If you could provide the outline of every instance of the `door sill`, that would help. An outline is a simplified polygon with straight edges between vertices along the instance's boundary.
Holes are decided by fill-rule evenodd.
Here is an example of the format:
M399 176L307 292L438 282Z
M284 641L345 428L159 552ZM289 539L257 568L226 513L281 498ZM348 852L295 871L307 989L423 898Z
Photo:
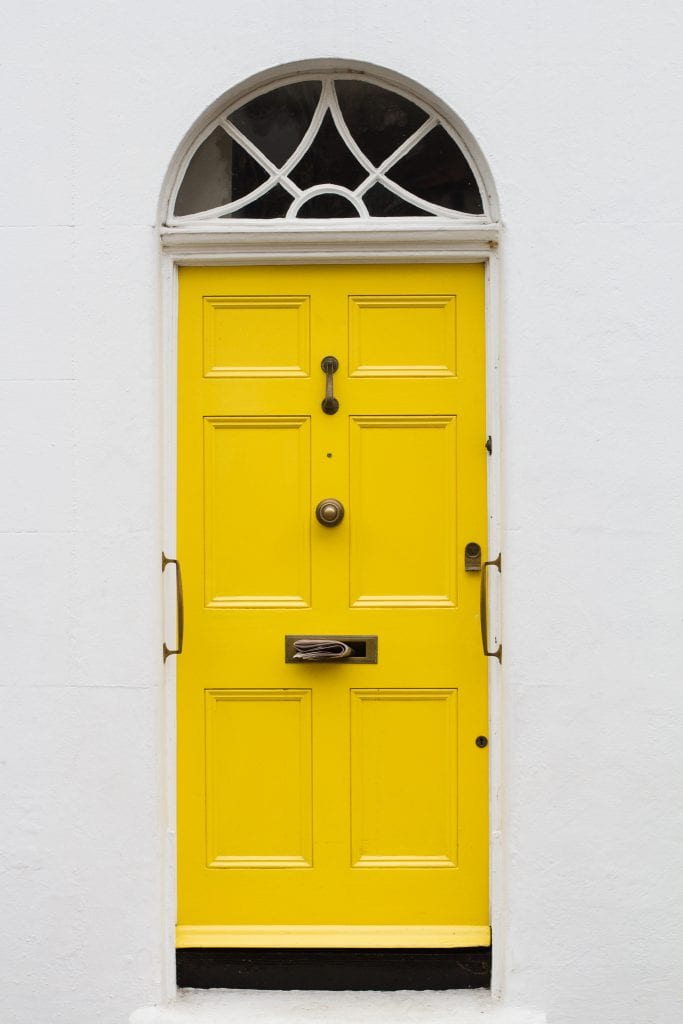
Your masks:
M481 947L418 949L338 948L277 949L269 948L186 948L176 950L177 985L181 988L206 989L215 988L277 990L375 991L480 989L490 987L491 963L491 948Z

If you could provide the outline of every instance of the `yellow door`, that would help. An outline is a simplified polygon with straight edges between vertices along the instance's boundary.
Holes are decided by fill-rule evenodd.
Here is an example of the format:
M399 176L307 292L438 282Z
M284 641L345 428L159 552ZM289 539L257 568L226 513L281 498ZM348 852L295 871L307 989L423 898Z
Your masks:
M486 541L483 266L462 265L187 268L180 270L178 548L185 584L185 651L178 660L178 768L179 946L459 946L488 944L487 851L487 751L480 738L487 732L486 659L482 656L478 614L479 572L465 570L464 546ZM286 637L350 637L354 660L324 663L286 660ZM321 408L328 380L320 361L334 355L340 368L328 378L340 407L332 414ZM334 526L319 523L315 507L326 498L341 502L345 516Z

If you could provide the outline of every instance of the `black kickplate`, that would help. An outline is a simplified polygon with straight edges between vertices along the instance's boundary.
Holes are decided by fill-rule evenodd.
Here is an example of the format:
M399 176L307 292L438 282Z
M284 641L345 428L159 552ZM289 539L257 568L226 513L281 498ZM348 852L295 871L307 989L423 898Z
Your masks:
M468 947L456 949L257 949L235 948L185 948L176 950L177 983L180 988L235 988L285 990L436 990L486 988L490 987L491 947Z

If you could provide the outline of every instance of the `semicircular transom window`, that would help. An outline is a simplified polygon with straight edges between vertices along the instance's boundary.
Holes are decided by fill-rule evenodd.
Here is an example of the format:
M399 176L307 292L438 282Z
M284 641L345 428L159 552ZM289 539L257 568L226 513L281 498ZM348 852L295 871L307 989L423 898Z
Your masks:
M482 195L474 170L452 128L424 103L358 76L320 75L275 86L227 109L206 128L191 152L182 175L172 195L169 223L177 226L193 221L253 220L418 218L481 219L485 213Z

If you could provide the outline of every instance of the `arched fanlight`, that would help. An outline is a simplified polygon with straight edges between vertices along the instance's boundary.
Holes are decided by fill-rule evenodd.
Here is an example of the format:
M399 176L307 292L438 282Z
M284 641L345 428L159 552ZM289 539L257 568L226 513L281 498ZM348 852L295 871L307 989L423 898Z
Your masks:
M358 76L319 75L275 86L225 110L205 129L186 158L180 179L172 193L168 222L172 225L210 221L241 220L439 217L453 219L481 219L485 211L478 179L452 128L424 103Z

